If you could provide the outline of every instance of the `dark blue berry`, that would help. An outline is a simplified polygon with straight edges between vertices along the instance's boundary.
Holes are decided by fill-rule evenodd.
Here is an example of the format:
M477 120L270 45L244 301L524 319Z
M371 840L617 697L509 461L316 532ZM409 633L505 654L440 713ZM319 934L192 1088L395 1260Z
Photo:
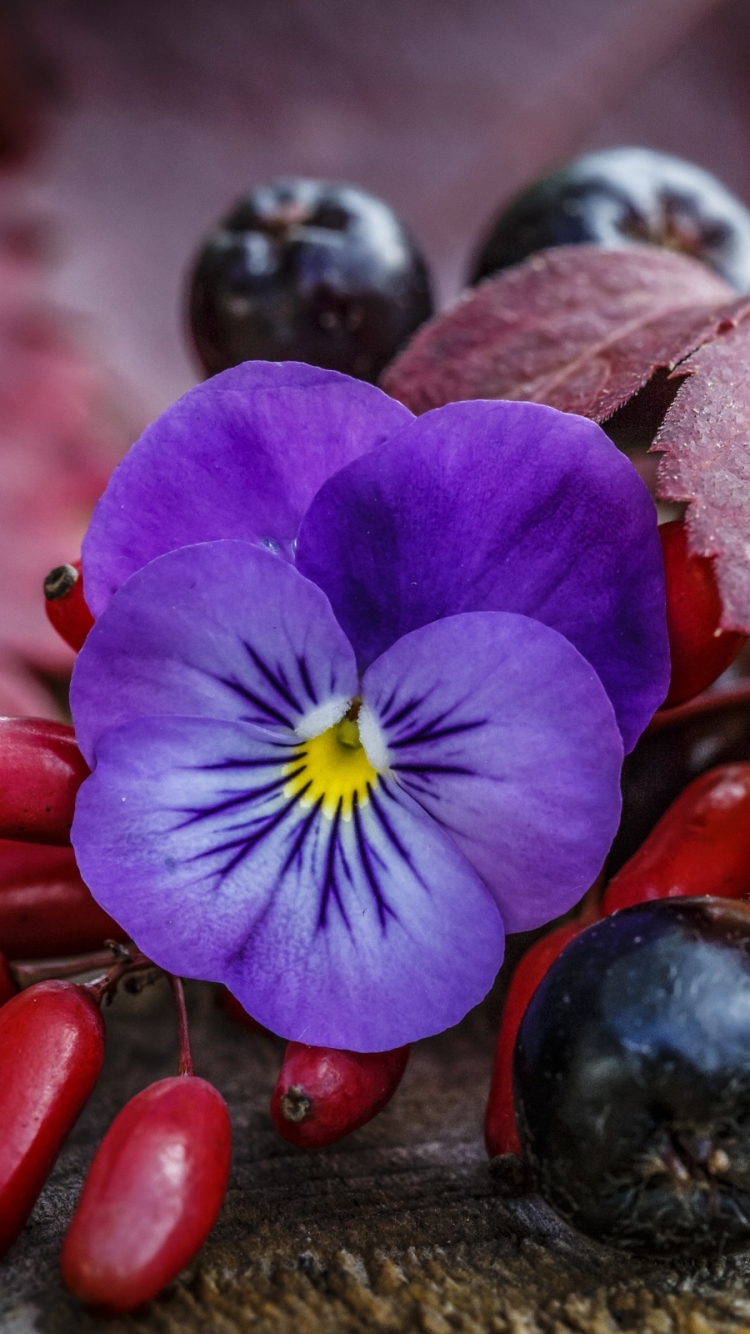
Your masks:
M496 220L475 261L470 282L474 283L546 247L593 242L611 248L644 241L701 259L739 292L750 292L750 212L713 175L677 157L647 149L627 147L588 153L524 190Z
M197 259L190 286L189 317L193 344L208 375L250 359L296 360L339 371L373 382L414 330L433 313L428 272L422 256L390 208L379 199L354 186L302 179L282 179L260 188L239 202L209 239Z
M619 912L586 929L565 948L538 988L521 1023L515 1057L516 1107L522 1142L543 1198L581 1231L608 1243L659 1255L681 1251L700 1256L750 1245L750 905L734 901L694 898L653 902Z

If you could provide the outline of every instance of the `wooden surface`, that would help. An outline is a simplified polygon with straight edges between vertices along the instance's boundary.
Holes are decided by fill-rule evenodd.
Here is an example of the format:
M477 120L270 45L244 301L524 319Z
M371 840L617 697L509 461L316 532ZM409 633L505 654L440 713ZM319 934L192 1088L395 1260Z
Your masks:
M480 1138L497 1006L491 1000L458 1029L416 1046L401 1088L382 1117L327 1151L298 1151L277 1137L268 1114L268 1102L283 1048L278 1041L242 1030L215 1009L209 988L193 985L189 994L197 1072L215 1082L229 1102L234 1128L234 1166L224 1210L200 1258L169 1292L137 1316L103 1321L88 1317L60 1288L55 1262L86 1163L104 1129L126 1098L155 1078L176 1071L175 1024L169 993L163 982L137 998L121 997L108 1012L108 1056L103 1076L23 1234L0 1266L0 1328L7 1334L84 1334L98 1330L103 1334L194 1334L316 1334L363 1331L423 1331L427 1334L506 1334L613 1334L622 1329L658 1334L721 1334L750 1329L749 1260L727 1260L702 1273L659 1267L605 1250L578 1237L535 1197L519 1195L513 1177L490 1168Z

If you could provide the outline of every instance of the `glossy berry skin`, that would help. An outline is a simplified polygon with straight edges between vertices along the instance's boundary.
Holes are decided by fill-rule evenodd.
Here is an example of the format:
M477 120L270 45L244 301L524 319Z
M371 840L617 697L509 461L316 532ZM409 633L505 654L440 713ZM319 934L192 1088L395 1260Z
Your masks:
M647 901L685 896L708 895L724 898L750 897L750 763L739 763L717 767L702 775L689 784L661 818L642 846L612 879L606 889L601 904L602 916Z
M734 659L746 642L747 635L720 629L722 606L712 559L689 553L686 524L679 519L659 526L665 569L667 608L667 622L671 659L670 688L663 707L675 706L692 698L718 678Z
M686 254L705 262L741 294L750 291L750 212L713 176L685 160L649 149L626 147L588 153L535 183L514 199L493 224L474 263L470 282L475 283L548 247L592 242L612 249L642 241Z
M504 1006L496 1048L492 1080L485 1116L484 1131L486 1148L490 1157L509 1153L518 1154L522 1151L516 1125L513 1089L513 1060L517 1032L526 1009L536 989L552 963L569 942L581 929L581 922L569 922L536 941L520 960L513 974Z
M93 1089L100 1072L104 1054L104 1026L98 1006L84 988L58 980L38 983L0 1006L0 1253L5 1252L21 1231L64 1142Z
M405 1070L410 1050L409 1046L382 1052L362 1053L289 1042L271 1101L271 1115L276 1129L289 1142L304 1148L320 1148L333 1143L367 1123L383 1109L396 1091Z
M101 947L107 939L126 940L128 935L96 902L78 872L72 849L0 840L0 949L11 959L44 959L87 952Z
M95 1155L63 1245L61 1266L64 1283L78 1298L108 1314L127 1312L152 1299L192 1258L207 1237L217 1217L226 1189L231 1159L231 1127L226 1104L214 1087L196 1076L179 1075L159 1081L135 1096L116 1117Z
M0 838L66 846L70 846L70 834L77 791L90 771L77 745L73 727L43 719L27 718L0 718Z
M95 621L84 598L81 560L56 567L44 579L45 608L48 619L53 627L76 653L82 646Z
M660 1255L682 1251L699 1257L750 1245L750 905L734 901L694 898L653 902L619 912L586 929L566 947L538 987L521 1024L516 1049L515 1074L518 1122L524 1149L544 1199L583 1232L614 1245Z
M192 337L199 359L209 376L249 359L294 360L329 368L372 382L414 330L433 313L426 262L388 205L355 186L293 178L273 181L239 201L206 243L197 260L190 285L189 318Z

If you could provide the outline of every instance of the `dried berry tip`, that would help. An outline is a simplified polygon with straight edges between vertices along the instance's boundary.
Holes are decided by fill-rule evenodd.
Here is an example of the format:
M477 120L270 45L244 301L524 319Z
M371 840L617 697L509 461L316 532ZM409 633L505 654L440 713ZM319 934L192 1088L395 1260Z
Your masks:
M75 652L79 651L94 623L93 617L84 597L84 583L81 561L77 560L57 567L47 577L44 584L46 615L52 626Z
M43 585L45 598L50 602L66 596L78 581L79 573L72 565L66 564L54 568L46 577Z
M300 1085L292 1085L280 1100L280 1106L283 1117L288 1121L294 1123L300 1123L306 1118L311 1108L311 1101L304 1093Z

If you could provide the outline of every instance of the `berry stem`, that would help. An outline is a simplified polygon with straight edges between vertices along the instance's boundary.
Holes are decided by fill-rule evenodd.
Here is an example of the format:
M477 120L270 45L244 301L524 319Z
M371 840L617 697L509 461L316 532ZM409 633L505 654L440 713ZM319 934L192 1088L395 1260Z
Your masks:
M104 1000L115 992L119 983L125 975L148 969L153 969L157 966L139 951L135 951L111 966L103 976L83 985L83 989L88 992L97 1004L101 1005Z
M12 962L8 965L19 988L23 989L38 982L56 978L65 978L108 967L112 965L112 950L104 950L45 960L34 960L30 962Z
M178 1071L179 1075L194 1076L194 1071L189 1038L189 1027L182 979L175 975L169 974L170 983L172 987L178 1016L179 1058Z

